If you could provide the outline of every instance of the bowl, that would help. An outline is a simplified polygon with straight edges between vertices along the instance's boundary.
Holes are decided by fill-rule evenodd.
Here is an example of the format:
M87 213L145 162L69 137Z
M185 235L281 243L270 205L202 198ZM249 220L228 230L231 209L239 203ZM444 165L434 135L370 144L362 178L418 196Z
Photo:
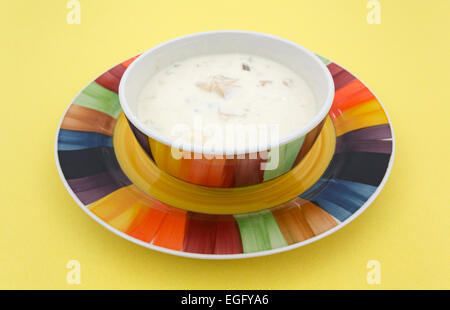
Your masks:
M138 142L160 169L175 177L188 182L204 186L221 187L233 187L250 186L271 180L286 173L298 165L310 150L321 130L324 121L331 107L334 96L334 83L329 70L315 54L303 47L288 40L267 34L245 31L212 31L193 34L177 38L158 45L141 54L126 70L119 85L119 98L122 109ZM270 59L286 66L301 76L311 88L319 108L315 116L306 124L291 134L254 145L237 145L233 147L227 146L220 149L213 149L191 143L181 145L175 140L164 136L142 123L136 115L138 96L149 78L160 69L186 58L209 54L220 54L223 53L235 53L252 54Z

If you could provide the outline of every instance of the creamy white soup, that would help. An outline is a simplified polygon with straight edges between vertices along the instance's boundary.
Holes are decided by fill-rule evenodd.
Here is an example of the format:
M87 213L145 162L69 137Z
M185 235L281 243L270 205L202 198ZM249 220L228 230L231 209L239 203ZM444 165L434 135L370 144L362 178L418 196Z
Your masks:
M243 54L215 54L188 58L159 69L146 83L138 97L137 116L146 126L171 140L177 139L186 143L207 144L225 147L240 147L253 142L248 137L255 134L262 135L275 133L281 138L298 130L308 123L318 112L318 108L313 93L304 79L286 66L259 56Z

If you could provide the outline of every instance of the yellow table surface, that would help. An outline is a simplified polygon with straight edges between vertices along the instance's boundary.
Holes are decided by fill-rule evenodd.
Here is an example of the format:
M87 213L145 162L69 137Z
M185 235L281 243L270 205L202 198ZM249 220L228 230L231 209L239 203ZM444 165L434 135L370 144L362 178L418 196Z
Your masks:
M224 1L172 1L131 1L81 0L81 24L67 24L67 0L49 1L1 0L0 5L0 62L1 76L0 151L1 167L0 196L0 289L100 289L339 289L450 289L449 204L450 57L450 1L381 0L381 24L367 24L367 0L325 1L261 1L228 0ZM354 73L374 91L388 110L395 131L396 155L392 173L384 189L374 203L357 219L339 231L315 243L287 252L271 256L234 261L210 261L182 258L153 251L124 240L103 228L81 210L66 191L56 170L54 155L54 137L62 114L76 93L99 74L123 60L166 40L190 33L222 29L235 29L265 32L287 38L331 59ZM73 259L81 263L81 285L71 285L66 282L67 262ZM368 260L378 260L381 265L381 284L371 286L366 280Z

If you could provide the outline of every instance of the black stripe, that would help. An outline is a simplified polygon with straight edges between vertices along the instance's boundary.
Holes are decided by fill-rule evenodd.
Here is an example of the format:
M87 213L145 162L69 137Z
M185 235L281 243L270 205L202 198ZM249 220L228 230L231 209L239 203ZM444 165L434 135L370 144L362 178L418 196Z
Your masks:
M335 178L377 186L380 184L386 173L391 154L360 152L342 152L334 155L330 164L324 174L321 178L327 179Z
M109 147L101 147L97 148L92 148L79 150L63 151L58 151L58 155L61 168L66 179L71 179L85 177L113 170L120 170L120 167L117 161L113 148Z

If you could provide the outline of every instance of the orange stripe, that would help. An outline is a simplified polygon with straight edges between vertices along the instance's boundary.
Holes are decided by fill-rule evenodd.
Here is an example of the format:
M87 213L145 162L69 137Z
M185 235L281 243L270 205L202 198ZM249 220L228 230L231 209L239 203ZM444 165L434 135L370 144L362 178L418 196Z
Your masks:
M140 55L141 54L137 55L129 59L128 59L121 63L121 65L122 65L127 68L136 58L140 56Z
M125 232L126 234L130 234L132 232L140 225L141 225L144 220L148 214L150 210L151 209L147 206L146 208L142 208L140 211L129 226Z
M209 186L222 186L225 180L224 171L226 160L225 158L221 159L213 159L210 163L210 167L207 176L206 185Z
M375 97L370 91L360 80L355 80L344 87L335 92L335 95L332 107L330 111L330 114L333 120L340 115L346 110L355 106L361 103L374 99Z
M272 212L285 239L288 244L297 243L315 236L305 217L302 211L301 204L301 200L297 198L289 202L278 207L274 210Z
M114 127L117 120L109 115L102 112L85 107L74 104L72 104L65 115L61 125L61 129L94 132L105 134L111 136L113 135Z
M194 154L194 159L191 159L191 165L188 180L189 181L193 183L200 184L205 184L206 181L208 176L208 172L209 164L208 160L202 158L200 159L201 154L196 153L198 154ZM195 156L199 156L197 160Z
M153 244L159 246L175 250L182 250L184 242L185 231L186 225L186 212L178 211L179 212L174 211L167 214L162 223L159 230L157 232Z
M330 215L325 211L319 207L312 203L304 200L301 206L303 213L306 219L314 234L317 235L329 230L338 225L338 222Z
M131 236L142 241L150 243L153 239L156 233L160 227L167 213L159 209L150 208L140 223L134 227L128 230L127 233Z

